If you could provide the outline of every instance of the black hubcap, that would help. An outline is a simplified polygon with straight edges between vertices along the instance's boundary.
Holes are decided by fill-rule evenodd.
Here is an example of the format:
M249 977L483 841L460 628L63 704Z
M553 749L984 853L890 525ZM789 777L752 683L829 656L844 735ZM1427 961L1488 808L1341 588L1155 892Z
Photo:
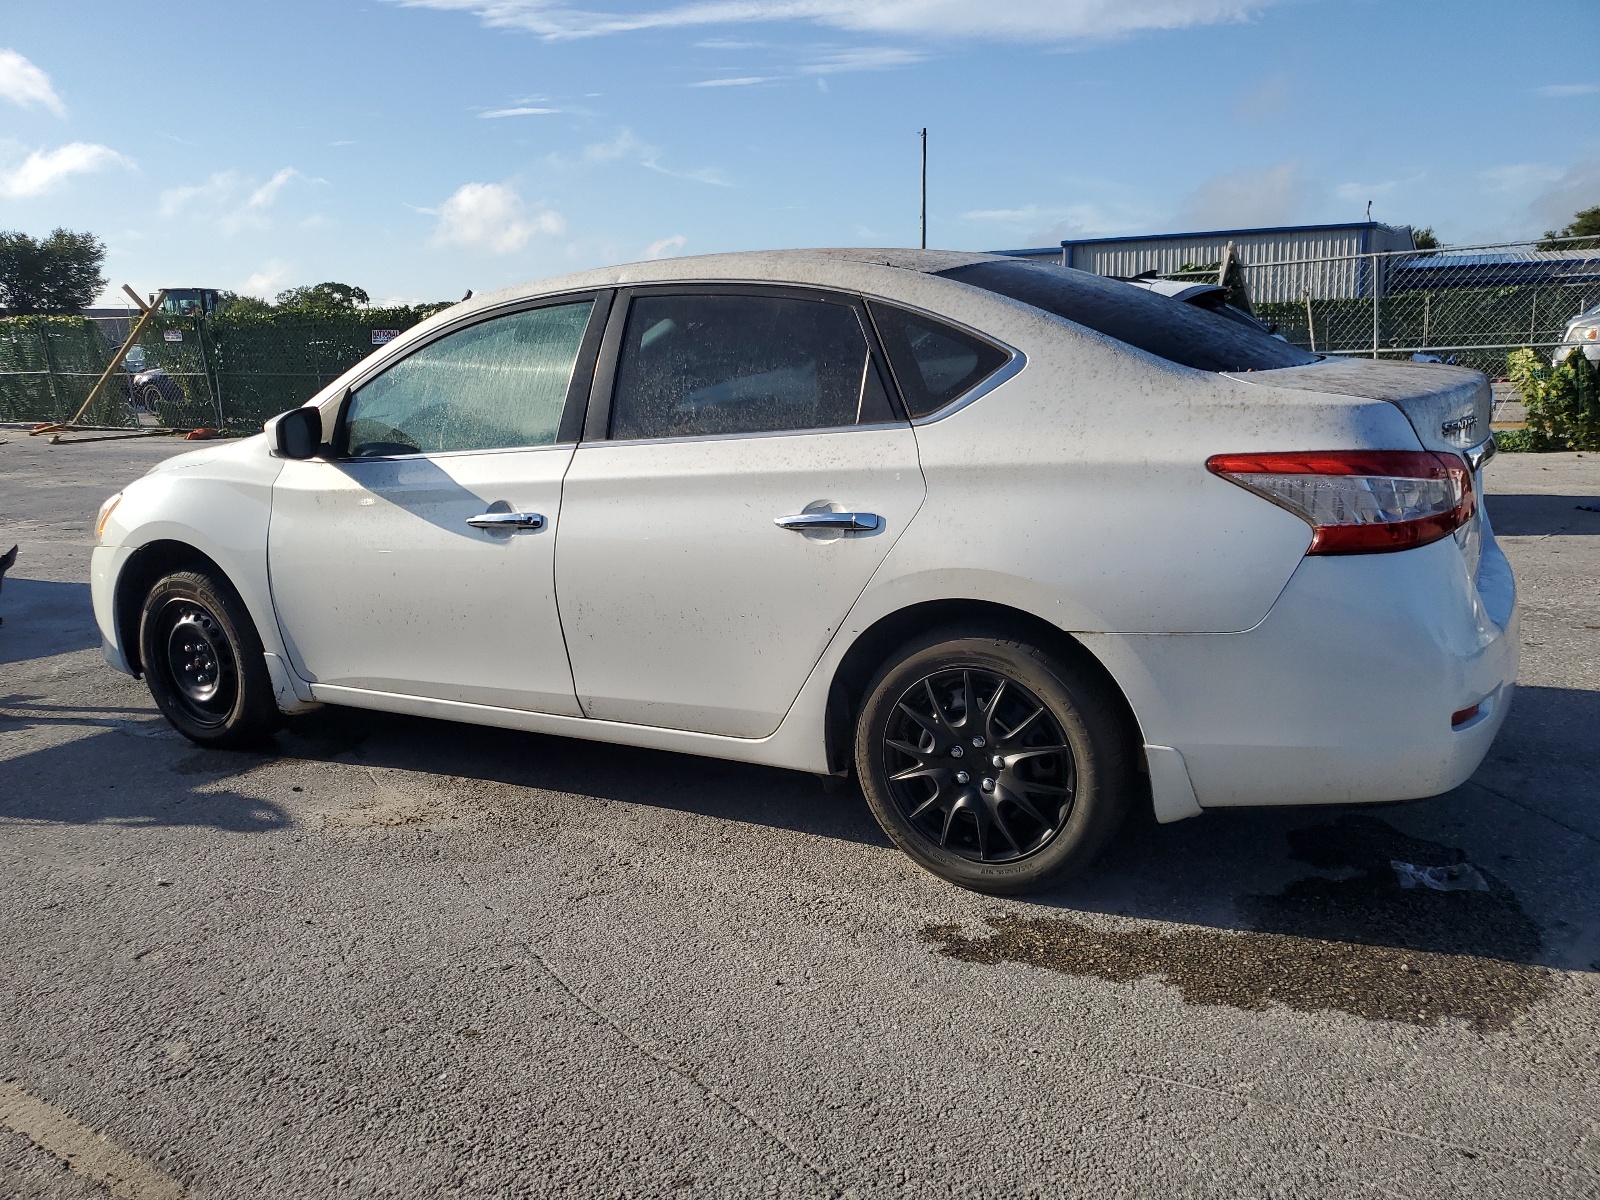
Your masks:
M902 695L888 721L883 740L883 761L892 797L913 826L932 843L978 863L1015 861L1039 852L1058 834L1070 815L1077 783L1074 760L1061 723L1029 690L999 674L975 669L953 669L924 677Z
M236 691L236 668L231 648L221 625L210 612L192 600L178 599L168 603L161 615L166 655L165 668L177 701L195 721L207 725L221 725L233 708Z

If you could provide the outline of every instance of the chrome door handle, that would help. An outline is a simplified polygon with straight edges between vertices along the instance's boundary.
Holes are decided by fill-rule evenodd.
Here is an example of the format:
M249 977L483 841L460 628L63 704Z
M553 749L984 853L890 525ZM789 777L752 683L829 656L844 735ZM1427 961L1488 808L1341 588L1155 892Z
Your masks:
M487 529L525 529L538 530L544 527L545 519L541 514L518 512L490 512L467 518L466 523L473 527Z
M783 516L774 519L775 524L784 529L803 531L814 529L837 530L848 532L869 532L878 530L882 525L882 519L878 514L863 512L839 512L819 511Z

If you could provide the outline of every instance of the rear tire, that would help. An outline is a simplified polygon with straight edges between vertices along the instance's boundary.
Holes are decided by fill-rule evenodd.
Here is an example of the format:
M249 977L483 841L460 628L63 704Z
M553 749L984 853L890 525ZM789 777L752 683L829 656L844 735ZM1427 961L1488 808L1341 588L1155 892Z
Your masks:
M205 570L184 570L158 579L145 598L140 618L139 649L147 685L160 711L179 732L200 746L239 749L258 744L275 732L281 721L259 636L240 597L228 582Z
M1130 808L1132 788L1131 740L1118 706L1095 674L1000 632L970 626L941 629L907 644L882 667L868 686L857 723L855 765L868 804L891 840L927 870L962 887L993 894L1016 894L1049 888L1088 866L1115 832Z

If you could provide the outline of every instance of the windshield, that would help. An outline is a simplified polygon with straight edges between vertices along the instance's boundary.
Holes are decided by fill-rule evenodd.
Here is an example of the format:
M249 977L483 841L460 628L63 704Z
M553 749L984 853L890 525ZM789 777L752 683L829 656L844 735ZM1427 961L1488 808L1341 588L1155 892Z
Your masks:
M1087 327L1179 365L1212 372L1271 370L1314 363L1320 358L1248 325L1124 282L1065 267L1010 261L989 261L942 271L940 275L1014 299Z

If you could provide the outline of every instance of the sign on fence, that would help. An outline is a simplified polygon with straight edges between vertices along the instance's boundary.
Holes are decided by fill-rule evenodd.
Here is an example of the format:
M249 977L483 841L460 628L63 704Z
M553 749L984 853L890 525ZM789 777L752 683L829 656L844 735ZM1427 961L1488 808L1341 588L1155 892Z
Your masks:
M163 337L165 342L175 343L183 341L183 334L182 330L176 329L168 329L163 331Z
M400 336L401 331L396 329L372 329L371 334L371 344L375 346L384 345Z

